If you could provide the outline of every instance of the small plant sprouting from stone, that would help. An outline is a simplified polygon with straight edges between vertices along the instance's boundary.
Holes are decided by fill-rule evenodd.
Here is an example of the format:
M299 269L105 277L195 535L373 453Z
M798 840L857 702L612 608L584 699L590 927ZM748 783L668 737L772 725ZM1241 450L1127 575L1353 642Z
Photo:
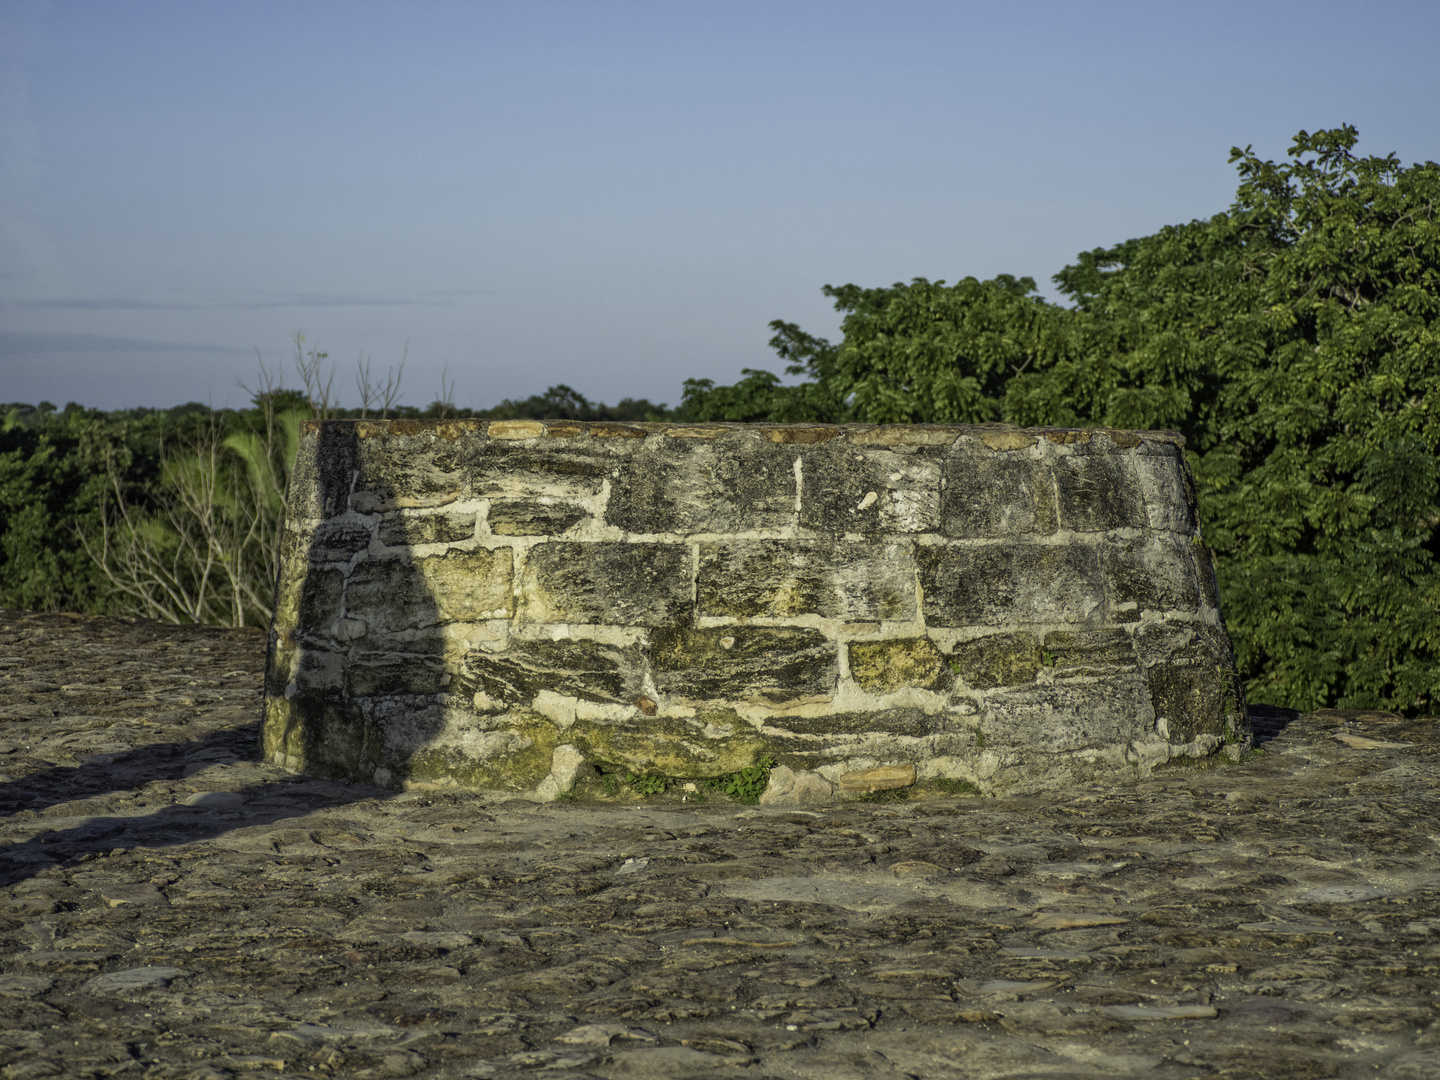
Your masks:
M972 782L967 780L950 778L937 778L934 782L937 789L947 794L958 796L976 796L980 795L980 789Z
M639 775L632 773L627 773L625 781L643 796L647 797L664 794L672 783L669 777L658 775Z
M1057 654L1041 649L1041 660L1042 666L1049 668L1055 666L1057 659Z
M620 791L620 782L618 777L613 774L605 774L601 780L601 785L604 795L612 797L618 795Z
M574 802L578 800L578 794L573 790L562 792L555 796L554 802L569 803Z
M767 755L754 764L731 774L710 780L708 786L719 790L742 804L751 805L757 804L768 783L770 770L777 764L774 758Z
M985 735L982 731L976 730L974 738L974 744L977 749L984 749L987 741Z
M958 676L962 675L961 667L959 663L953 660L947 661L949 667L954 674Z

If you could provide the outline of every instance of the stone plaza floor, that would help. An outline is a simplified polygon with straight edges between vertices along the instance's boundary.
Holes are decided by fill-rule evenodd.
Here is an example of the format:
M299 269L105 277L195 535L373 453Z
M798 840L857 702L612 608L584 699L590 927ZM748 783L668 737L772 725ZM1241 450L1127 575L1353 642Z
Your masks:
M1201 1078L1429 1080L1440 1075L1440 732L1435 721L1333 711L1260 716L1261 750L1241 762L1159 772L1145 781L1020 798L879 798L802 811L741 806L718 794L546 804L308 779L257 760L263 634L97 618L0 613L0 1077L272 1078L276 1076L542 1078Z

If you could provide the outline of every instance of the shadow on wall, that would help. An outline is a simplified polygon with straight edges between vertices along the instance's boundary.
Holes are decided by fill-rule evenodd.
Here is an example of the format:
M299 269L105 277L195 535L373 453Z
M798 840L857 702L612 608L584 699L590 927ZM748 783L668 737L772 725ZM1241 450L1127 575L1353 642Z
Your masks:
M563 734L548 716L514 706L521 693L501 693L488 711L473 704L487 699L467 657L506 645L514 609L514 553L509 545L453 547L477 537L478 510L444 510L466 494L465 464L426 452L418 461L376 445L367 453L365 424L323 424L304 448L290 513L296 521L284 557L267 676L263 752L267 761L320 776L369 779L386 788L401 789L413 783L560 794L584 759L573 750L570 776L545 790Z

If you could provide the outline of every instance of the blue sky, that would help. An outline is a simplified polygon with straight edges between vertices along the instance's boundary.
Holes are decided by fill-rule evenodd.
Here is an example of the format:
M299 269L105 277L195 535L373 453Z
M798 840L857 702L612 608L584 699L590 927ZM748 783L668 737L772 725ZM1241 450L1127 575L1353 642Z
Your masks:
M363 355L379 370L407 355L402 400L431 402L447 369L459 404L480 407L565 382L595 400L634 396L677 404L685 377L733 381L744 366L779 368L766 344L774 317L831 337L839 324L821 285L1028 273L1043 284L1077 253L1225 209L1235 192L1232 144L1280 159L1296 130L1356 124L1362 153L1397 153L1405 163L1440 158L1440 5L1427 2L1010 2L552 2L128 2L0 0L0 401L166 406L190 400L242 405L259 363L286 365L298 330L338 362L343 397L354 404L353 368Z

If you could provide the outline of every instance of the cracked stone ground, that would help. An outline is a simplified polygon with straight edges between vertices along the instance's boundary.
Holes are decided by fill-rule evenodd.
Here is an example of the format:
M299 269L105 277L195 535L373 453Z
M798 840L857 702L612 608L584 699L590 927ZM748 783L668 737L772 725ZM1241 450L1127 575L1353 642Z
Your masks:
M542 805L306 779L256 760L262 634L0 611L0 1077L217 1077L759 1078L1378 1077L1424 1080L1440 1076L1439 736L1435 722L1330 712L1261 718L1265 751L1238 764L1160 773L1144 782L1008 799L945 798L843 803L810 812L656 800Z

